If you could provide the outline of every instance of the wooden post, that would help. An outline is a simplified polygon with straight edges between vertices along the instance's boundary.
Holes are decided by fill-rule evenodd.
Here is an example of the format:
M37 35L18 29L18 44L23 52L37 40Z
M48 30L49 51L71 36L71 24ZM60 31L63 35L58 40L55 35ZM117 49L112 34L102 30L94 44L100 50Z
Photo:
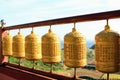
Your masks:
M1 66L4 62L8 62L8 57L7 56L3 56L2 53L2 37L6 36L7 35L7 31L5 31L1 28L3 27L0 27L0 64Z

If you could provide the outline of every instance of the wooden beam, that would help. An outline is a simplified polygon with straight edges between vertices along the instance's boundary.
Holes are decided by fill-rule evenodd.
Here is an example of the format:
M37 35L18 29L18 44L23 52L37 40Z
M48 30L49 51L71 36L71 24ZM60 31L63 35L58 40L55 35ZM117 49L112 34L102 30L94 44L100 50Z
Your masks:
M0 74L0 80L56 80L58 80L50 77L45 76L36 74L31 72L26 71L15 68L7 66L5 67L0 67L1 74L5 76L1 76ZM1 79L2 78L4 79ZM10 79L10 78L11 78L12 79Z
M43 21L41 21L30 23L17 25L5 27L2 29L7 30L17 29L24 28L39 27L41 27L51 25L64 24L78 22L93 21L100 20L109 19L120 18L120 10L113 10L115 11L110 11L98 13L89 14L76 16L62 18L49 20Z
M8 66L21 69L22 70L23 70L34 73L45 76L53 78L59 80L73 80L73 77L65 76L60 74L52 73L51 75L51 73L40 70L35 70L34 68L34 70L31 68L26 67L22 66L20 66L10 63L6 63L7 65L5 66ZM75 79L78 80L82 80L79 78Z
M2 48L2 37L5 37L7 35L7 31L3 31L1 26L0 29L0 64L1 66L4 62L8 62L8 57L7 56L3 56L3 54L2 51L3 53Z

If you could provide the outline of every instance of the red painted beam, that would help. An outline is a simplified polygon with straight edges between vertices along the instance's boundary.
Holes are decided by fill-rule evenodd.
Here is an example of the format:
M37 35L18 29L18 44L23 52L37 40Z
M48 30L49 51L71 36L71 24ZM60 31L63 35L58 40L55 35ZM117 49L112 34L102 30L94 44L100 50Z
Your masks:
M112 11L103 12L88 14L75 16L62 18L48 20L35 22L24 24L17 25L5 27L2 29L7 30L17 29L24 28L39 27L51 25L64 24L72 23L76 22L80 22L93 21L100 20L109 19L120 18L120 10L116 10Z
M0 72L0 80L16 80L16 79L10 76L8 76ZM0 70L1 72L1 68Z
M54 78L58 80L73 80L73 77L70 77L58 74L52 73L51 75L51 73L39 70L34 70L30 68L26 67L13 64L7 63L7 65L12 67L19 68L19 69L31 72L41 75L50 77ZM77 79L75 80L82 80L79 78Z
M32 73L22 70L18 70L14 68L6 67L0 67L0 80L57 80L46 76L38 75Z
M2 53L2 38L6 36L8 32L7 33L7 29L6 31L2 30L2 27L0 27L0 65L2 65L2 63L7 62L8 62L8 57L7 56L3 56Z

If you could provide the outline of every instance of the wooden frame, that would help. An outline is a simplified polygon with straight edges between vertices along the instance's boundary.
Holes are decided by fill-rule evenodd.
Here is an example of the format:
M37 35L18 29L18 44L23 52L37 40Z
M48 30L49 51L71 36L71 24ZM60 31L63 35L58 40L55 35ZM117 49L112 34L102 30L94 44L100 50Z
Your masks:
M82 15L77 16L69 17L62 18L49 20L43 21L41 21L30 23L17 25L5 27L0 27L0 64L4 64L2 63L7 62L7 58L6 57L2 55L2 38L5 34L3 35L4 32L8 30L12 30L24 28L39 27L41 27L51 25L64 24L71 23L80 22L93 21L100 20L111 19L120 18L120 10L113 10L115 11L110 11L97 13ZM44 74L45 72L38 71L36 70L32 71L28 68L21 67L17 66L17 67L15 65L9 64L7 65L15 68L22 68L21 69L21 70L23 69L31 72ZM48 76L57 78L58 76L58 78L62 76L61 75L51 74L47 73L46 75ZM64 80L68 80L66 79L71 80L72 80L72 78L65 76L63 77L62 75L63 79ZM48 80L47 77L46 80Z
M43 21L41 21L30 23L17 25L5 27L2 29L6 30L10 30L17 29L26 28L37 27L41 27L51 25L64 24L78 22L80 22L93 21L100 20L109 19L120 18L120 10L114 10L116 11L112 11L97 13L90 14L75 16L71 17L67 17L63 18L55 19Z

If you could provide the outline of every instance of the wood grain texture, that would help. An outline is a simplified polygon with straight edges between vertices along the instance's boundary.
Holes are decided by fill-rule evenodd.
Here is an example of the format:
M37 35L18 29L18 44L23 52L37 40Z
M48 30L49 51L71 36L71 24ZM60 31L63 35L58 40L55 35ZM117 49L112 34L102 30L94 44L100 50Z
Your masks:
M24 28L39 27L41 27L51 25L65 24L69 23L80 22L93 21L100 20L109 19L120 18L120 10L116 10L112 11L103 12L88 14L75 16L62 18L55 19L42 21L35 22L23 24L11 26L5 27L4 26L3 30L10 30Z

